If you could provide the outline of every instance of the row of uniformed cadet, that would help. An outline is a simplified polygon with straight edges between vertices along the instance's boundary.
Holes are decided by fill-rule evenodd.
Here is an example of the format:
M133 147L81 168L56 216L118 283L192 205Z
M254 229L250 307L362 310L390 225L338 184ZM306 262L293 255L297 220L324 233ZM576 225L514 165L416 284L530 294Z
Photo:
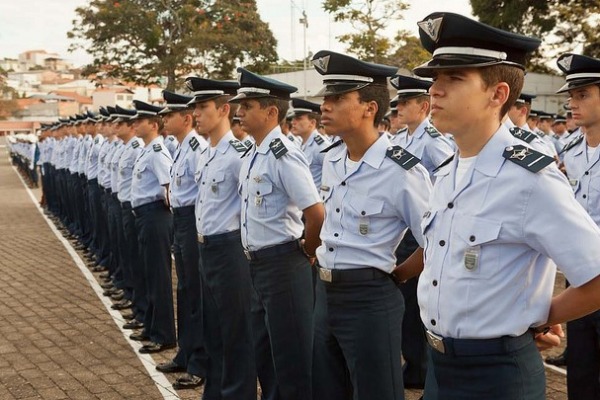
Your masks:
M299 111L291 127L304 139L300 147L283 134L280 125L295 87L240 69L238 94L232 92L236 85L191 77L188 84L195 98L168 102L164 112L139 102L133 128L145 145L133 168L132 201L149 305L140 335L151 339L148 352L174 346L173 318L158 304L170 295L170 267L166 263L172 219L167 206L179 217L188 216L191 205L181 185L193 175L198 191L194 211L201 283L202 337L208 354L206 398L253 398L256 372L266 399L402 399L404 386L401 362L404 299L396 284L419 273L418 302L430 349L424 399L542 399L545 395L544 369L535 342L542 346L555 344L559 324L599 309L600 230L580 204L590 205L594 181L567 156L585 143L586 173L595 165L595 139L581 140L566 151L565 166L574 177L579 204L553 159L525 143L523 133L502 123L521 91L525 56L539 46L539 40L501 31L452 13L434 13L419 23L422 44L434 57L414 71L417 75L434 78L428 102L418 86L403 87L401 76L393 82L399 91L398 112L408 129L392 140L375 129L390 102L386 81L396 73L395 67L366 63L327 50L315 54L313 62L324 81L321 123L329 134L342 138L327 147L323 158L302 153L317 143L312 120ZM593 67L572 57L563 63L571 91L574 120L593 136L596 120L580 111L588 98L574 89L591 85L598 96ZM164 172L171 159L158 136L160 111L179 119L181 130L171 127L180 140L170 178ZM189 218L182 218L182 238L175 248L177 271L185 281ZM248 146L234 139L228 123L232 104L238 104L240 125L254 140ZM419 247L396 267L398 245L409 227ZM573 285L552 300L555 261ZM182 104L193 104L196 124L210 139L204 150L190 129L189 112ZM457 151L453 150L438 130L452 133ZM201 149L193 170L185 155ZM320 180L310 173L312 162L322 164ZM310 116L316 110L306 104L296 106ZM165 369L181 367L176 358ZM434 143L422 146L419 137ZM573 238L565 248L564 237ZM317 271L316 288L312 272ZM430 114L435 128L426 119Z
M47 153L44 149L46 146L39 142L37 136L33 134L16 134L7 137L7 148L12 162L27 180L31 187L38 187L38 179L39 181L38 168Z

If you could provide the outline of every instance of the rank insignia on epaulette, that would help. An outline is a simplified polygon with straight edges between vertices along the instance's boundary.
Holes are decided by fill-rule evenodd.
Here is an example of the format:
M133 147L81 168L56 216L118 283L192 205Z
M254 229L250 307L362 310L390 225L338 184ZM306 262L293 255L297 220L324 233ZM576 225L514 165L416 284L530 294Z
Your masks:
M132 143L132 146L134 149L139 147L140 145L138 141L136 140L135 139Z
M230 140L229 142L232 147L238 152L240 153L245 152L248 148L243 143L238 140Z
M319 145L320 145L324 143L324 141L323 137L319 135L315 135L315 139L314 139L318 146Z
M198 148L200 144L196 138L197 137L192 137L189 143L193 151L194 151Z
M503 154L504 158L515 163L531 172L537 173L542 169L554 162L554 158L522 145L513 145L506 148Z
M246 147L247 148L251 148L254 143L253 144L252 140L248 139L243 142L243 143Z
M158 152L162 151L162 146L158 143L153 145L153 150L156 152Z
M97 137L94 139L94 143L97 144L98 144L99 140L99 137Z
M343 143L343 140L338 140L329 146L319 152L321 153L325 153L334 148L337 147Z
M562 150L558 153L560 155L565 152L568 151L576 146L583 141L584 136L582 135L581 135L564 146Z
M288 150L283 143L280 138L275 138L277 139L272 140L269 146L273 153L273 154L277 160L288 152Z
M432 138L440 137L441 135L441 134L435 127L431 126L427 126L426 128L425 126L425 132L429 134L429 136L434 137Z
M386 156L406 170L409 170L421 161L421 160L401 147L397 145L396 146L388 147L386 154Z
M172 136L168 136L167 139L171 141L174 141L176 139Z
M535 139L536 135L533 133L517 127L513 127L509 129L510 133L515 137L524 141L527 143L529 143Z

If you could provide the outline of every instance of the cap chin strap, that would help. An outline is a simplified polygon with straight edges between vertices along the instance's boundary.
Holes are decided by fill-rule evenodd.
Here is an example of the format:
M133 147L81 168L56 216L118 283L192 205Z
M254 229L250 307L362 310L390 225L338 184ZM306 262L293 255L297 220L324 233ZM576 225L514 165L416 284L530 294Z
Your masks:
M448 54L485 57L500 60L507 60L507 53L498 51L477 48L471 47L458 47L450 46L448 47L441 47L437 49L433 52L433 56L445 55Z

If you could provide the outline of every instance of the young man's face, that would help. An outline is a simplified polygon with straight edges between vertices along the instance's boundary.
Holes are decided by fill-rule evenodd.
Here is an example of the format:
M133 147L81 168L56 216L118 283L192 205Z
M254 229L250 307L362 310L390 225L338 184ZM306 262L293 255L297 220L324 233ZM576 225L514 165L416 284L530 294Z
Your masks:
M265 127L265 121L267 121L270 107L261 108L259 102L255 100L244 100L240 102L240 106L236 115L240 118L240 124L243 130L252 135L261 132Z
M205 102L196 103L193 115L196 121L196 131L204 133L212 132L216 127L219 123L223 117L223 105L221 108L217 108L215 101L210 100Z
M419 103L415 97L410 99L402 99L398 100L397 108L398 114L398 119L400 124L406 124L408 125L421 122L420 119L424 117L421 113L421 108L424 106L423 103Z
M479 71L473 67L465 69L444 69L439 71L435 77L434 82L429 91L431 98L431 118L438 131L451 133L456 136L470 130L471 125L479 119L489 118L489 104L493 89L486 88Z
M316 121L309 118L307 114L301 114L303 115L295 116L292 120L292 128L291 130L293 134L302 136L307 135L311 133L316 129Z
M129 130L129 128L126 122L119 122L117 125L116 129L116 133L117 137L121 139L126 136Z
M596 85L591 85L576 89L574 89L569 91L570 98L569 99L573 120L577 126L587 127L599 124L600 122L600 88Z
M177 136L184 133L185 127L186 126L185 121L185 114L178 112L171 112L163 115L164 129L167 133L167 134L171 134Z
M353 91L347 93L336 95L326 96L321 107L322 114L321 123L325 128L327 134L343 136L347 132L354 130L361 124L364 117L367 106L367 102L361 102L357 91Z
M148 118L143 118L135 121L134 127L136 132L136 136L142 139L144 139L148 137L152 132L152 124Z

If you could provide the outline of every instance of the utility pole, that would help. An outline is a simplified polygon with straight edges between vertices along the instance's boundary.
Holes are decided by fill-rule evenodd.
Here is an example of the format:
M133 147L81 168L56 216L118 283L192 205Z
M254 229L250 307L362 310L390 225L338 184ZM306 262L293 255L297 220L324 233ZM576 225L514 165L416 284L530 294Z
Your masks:
M303 98L306 99L307 97L307 66L308 62L307 51L307 32L308 24L307 15L305 9L302 12L302 18L299 19L299 23L303 25L303 67L304 89L304 93Z

